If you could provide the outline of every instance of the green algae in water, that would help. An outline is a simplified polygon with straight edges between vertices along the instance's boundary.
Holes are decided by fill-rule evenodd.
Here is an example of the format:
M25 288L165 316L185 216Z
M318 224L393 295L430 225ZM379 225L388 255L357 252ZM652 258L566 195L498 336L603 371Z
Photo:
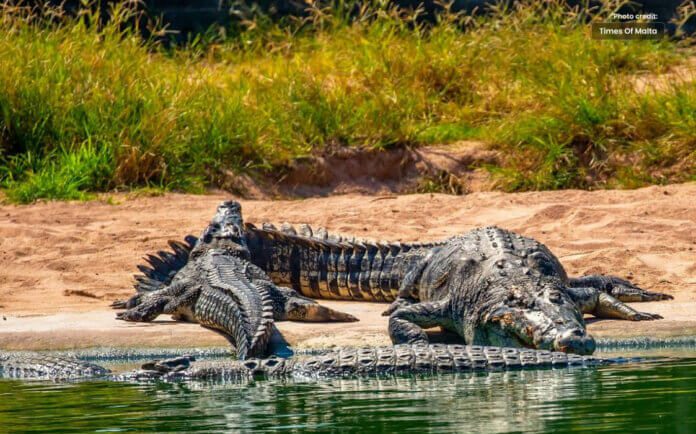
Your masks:
M690 358L668 359L605 367L480 373L422 378L383 378L330 380L302 383L267 381L242 385L173 383L127 384L100 381L69 384L34 382L0 381L0 432L87 432L98 431L167 432L196 431L209 432L322 431L327 432L562 432L575 431L598 432L661 432L696 433L696 353L691 352Z

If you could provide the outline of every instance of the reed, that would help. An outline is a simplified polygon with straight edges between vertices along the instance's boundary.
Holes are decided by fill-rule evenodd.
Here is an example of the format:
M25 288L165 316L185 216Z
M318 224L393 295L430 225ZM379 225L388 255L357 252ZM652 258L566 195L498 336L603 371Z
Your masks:
M0 12L0 182L9 200L28 203L40 198L85 199L92 192L140 188L197 192L223 184L227 170L255 175L270 172L327 147L356 146L382 149L398 146L416 146L474 139L505 152L499 165L488 167L502 190L625 187L696 179L696 83L677 74L663 85L638 86L639 80L677 72L693 59L692 40L600 41L589 38L591 20L603 19L618 5L612 1L591 17L556 0L543 2L525 1L512 8L494 7L490 14L474 18L443 12L433 24L417 20L419 11L406 12L374 3L350 14L351 6L343 3L315 10L304 20L275 23L261 17L242 23L225 37L199 38L185 45L166 47L154 39L144 39L132 25L134 11L124 4L111 8L108 22L99 22L98 13L87 9L74 18L51 9L29 10L5 5Z

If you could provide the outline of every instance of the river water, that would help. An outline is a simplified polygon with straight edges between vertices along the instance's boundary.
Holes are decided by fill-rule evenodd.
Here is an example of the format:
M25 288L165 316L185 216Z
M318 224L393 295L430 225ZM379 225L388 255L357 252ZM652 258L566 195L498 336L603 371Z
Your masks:
M696 433L696 349L657 353L644 352L653 359L644 362L599 367L442 375L438 377L349 379L304 382L260 381L246 385L173 383L127 384L96 381L65 384L38 382L0 381L0 432L143 432L201 431L206 432L307 432L522 432L529 433L562 432L639 432Z

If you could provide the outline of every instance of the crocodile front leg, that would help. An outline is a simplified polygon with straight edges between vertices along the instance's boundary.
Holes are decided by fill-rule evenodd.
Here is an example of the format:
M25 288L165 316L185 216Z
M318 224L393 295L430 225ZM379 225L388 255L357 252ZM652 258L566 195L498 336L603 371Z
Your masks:
M569 279L569 286L574 288L585 287L591 287L607 294L623 302L642 302L651 301L670 300L674 298L672 295L661 293L647 291L642 289L628 281L614 276L591 275Z
M450 303L446 300L439 301L415 303L405 307L398 308L390 315L388 328L391 339L393 343L398 344L404 343L413 344L421 343L428 344L428 338L424 328L429 328L437 326L445 326L449 318L448 311Z
M394 301L390 305L381 315L384 316L389 316L393 313L399 309L404 308L411 306L418 302L415 299L406 297L399 297Z
M661 315L637 311L614 297L595 288L577 288L568 288L568 293L581 311L583 313L587 313L599 318L621 319L625 320L638 321L662 319Z

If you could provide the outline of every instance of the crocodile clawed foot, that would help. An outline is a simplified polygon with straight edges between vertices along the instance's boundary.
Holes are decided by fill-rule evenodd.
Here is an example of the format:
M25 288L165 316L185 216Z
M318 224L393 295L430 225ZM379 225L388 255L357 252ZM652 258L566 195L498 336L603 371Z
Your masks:
M674 298L675 297L669 294L645 291L643 295L642 294L643 301L654 301L673 300Z
M617 278L612 278L613 287L611 290L611 295L624 302L643 302L654 301L671 300L675 298L672 295L656 292L647 291L634 285L630 282Z
M401 308L406 307L412 305L415 301L405 298L398 298L392 302L388 308L383 312L382 312L381 316L389 316L396 311Z
M116 319L125 321L134 322L148 322L152 320L152 315L147 311L134 308L116 314Z
M675 299L672 295L663 293L647 291L627 280L616 276L596 275L589 275L570 279L570 286L575 287L590 287L601 291L612 296L622 302L641 302L670 300Z
M112 302L110 306L114 309L131 309L138 306L142 302L140 294L138 294L126 300L116 300Z
M637 312L637 313L633 315L630 319L630 320L635 321L649 321L654 320L663 319L662 315L643 312Z
M111 308L116 309L126 309L127 303L127 301L125 300L114 300L110 305Z
M116 314L116 319L119 320L134 322L142 321L143 316L142 313L135 311L127 310L129 311L120 312Z

